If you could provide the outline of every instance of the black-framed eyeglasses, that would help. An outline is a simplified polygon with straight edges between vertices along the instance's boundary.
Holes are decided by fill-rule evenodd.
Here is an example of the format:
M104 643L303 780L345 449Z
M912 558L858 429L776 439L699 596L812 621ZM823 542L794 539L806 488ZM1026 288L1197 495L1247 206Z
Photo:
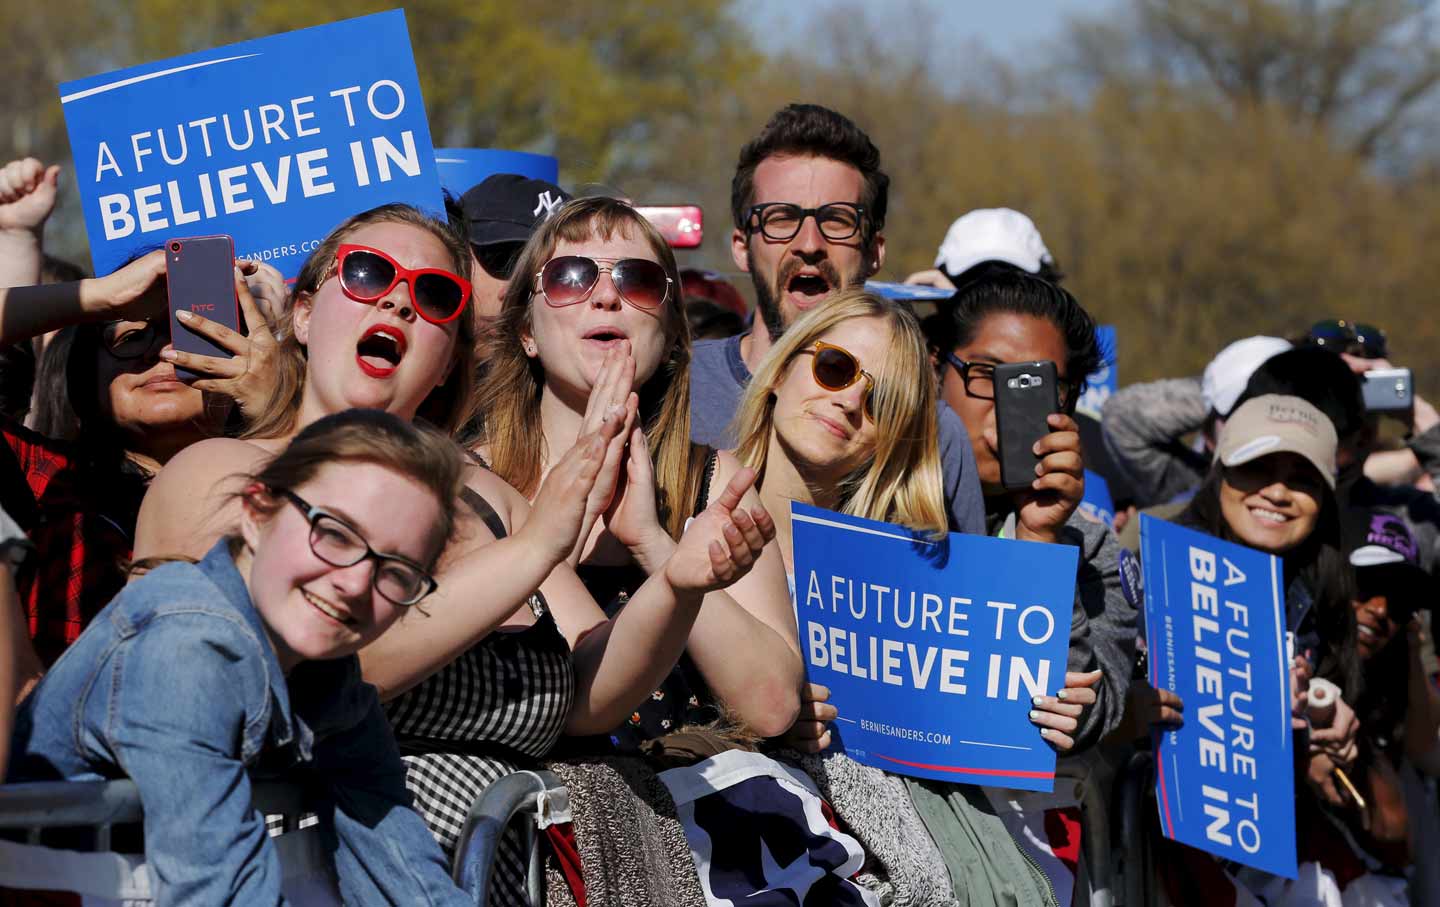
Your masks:
M1327 319L1314 323L1308 333L1309 342L1315 346L1368 359L1388 358L1388 340L1384 331L1372 325L1339 319Z
M324 562L336 567L348 567L368 558L377 563L372 573L372 586L375 591L394 604L405 607L415 605L438 588L438 582L419 565L407 558L376 552L356 530L343 520L319 507L314 507L288 488L271 490L296 506L305 516L310 525L309 543L313 553Z
M101 331L102 344L109 355L118 360L126 361L143 358L154 349L157 338L163 337L166 342L169 338L168 323L162 325L158 319L148 319L142 322L128 321L115 321L107 323Z
M747 235L759 231L766 239L777 242L789 241L799 234L806 217L813 217L823 237L831 241L841 241L854 237L864 226L867 213L863 205L846 202L832 202L813 208L804 208L796 204L781 202L771 202L752 206L748 211L746 223Z
M981 362L966 362L952 352L946 352L944 356L945 362L955 370L961 379L967 395L973 398L994 401L994 364ZM1057 394L1062 410L1068 411L1073 393L1073 384L1066 379L1057 378Z

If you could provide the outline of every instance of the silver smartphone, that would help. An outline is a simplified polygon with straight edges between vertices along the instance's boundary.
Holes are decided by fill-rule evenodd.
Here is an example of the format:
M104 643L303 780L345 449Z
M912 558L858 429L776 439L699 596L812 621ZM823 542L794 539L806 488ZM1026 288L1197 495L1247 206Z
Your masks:
M1367 411L1374 412L1407 412L1413 407L1413 378L1411 370L1407 368L1390 368L1388 369L1375 369L1364 373L1362 377L1362 386L1364 403Z

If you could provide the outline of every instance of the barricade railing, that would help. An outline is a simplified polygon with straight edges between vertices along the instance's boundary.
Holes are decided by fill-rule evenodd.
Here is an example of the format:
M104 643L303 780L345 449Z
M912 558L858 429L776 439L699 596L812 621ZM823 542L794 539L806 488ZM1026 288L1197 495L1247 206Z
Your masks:
M499 844L506 830L513 826L520 838L521 852L526 855L526 894L531 907L542 907L546 903L544 859L540 844L539 823L558 801L568 813L568 792L553 773L544 770L515 772L499 779L488 787L472 806L457 846L453 870L455 883L477 895L479 907L485 907L495 867Z
M0 843L0 885L75 892L103 899L144 901L153 897L148 871L144 869L143 855L112 853L112 833L115 826L141 824L143 815L140 793L132 780L34 782L0 785L0 829L12 833ZM339 904L339 897L334 888L332 860L315 826L300 827L310 808L303 790L292 784L270 781L252 782L252 797L256 808L270 818L269 825L286 878L306 893L306 903ZM49 846L50 832L61 829L84 831L84 841L66 837L63 850Z

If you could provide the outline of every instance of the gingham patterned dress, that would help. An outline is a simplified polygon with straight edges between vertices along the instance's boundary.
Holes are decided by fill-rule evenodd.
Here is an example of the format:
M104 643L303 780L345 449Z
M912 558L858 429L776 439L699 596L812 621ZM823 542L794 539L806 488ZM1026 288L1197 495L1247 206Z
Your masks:
M421 684L387 704L386 709L407 767L407 784L415 799L415 804L447 856L452 857L471 806L490 783L513 771L534 768L560 737L574 697L574 676L568 645L538 593L530 599L537 622L520 632L494 632ZM492 904L524 906L526 862L514 833L503 836L490 896ZM472 493L464 496L498 538L505 536L505 526L485 501Z

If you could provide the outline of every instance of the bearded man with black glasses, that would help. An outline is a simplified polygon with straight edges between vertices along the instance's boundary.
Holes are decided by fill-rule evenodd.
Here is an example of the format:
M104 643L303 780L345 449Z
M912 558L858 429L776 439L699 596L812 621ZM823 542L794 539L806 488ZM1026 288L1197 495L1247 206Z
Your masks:
M885 251L884 227L890 178L880 169L880 152L867 135L846 116L818 105L792 104L775 113L756 137L742 148L732 184L732 257L737 267L751 274L757 301L756 319L748 334L694 344L691 373L691 437L695 442L723 448L734 447L729 426L750 376L778 337L804 312L823 304L842 288L861 285L883 266ZM983 504L968 437L958 417L941 403L940 434L946 498L953 530L984 533Z

